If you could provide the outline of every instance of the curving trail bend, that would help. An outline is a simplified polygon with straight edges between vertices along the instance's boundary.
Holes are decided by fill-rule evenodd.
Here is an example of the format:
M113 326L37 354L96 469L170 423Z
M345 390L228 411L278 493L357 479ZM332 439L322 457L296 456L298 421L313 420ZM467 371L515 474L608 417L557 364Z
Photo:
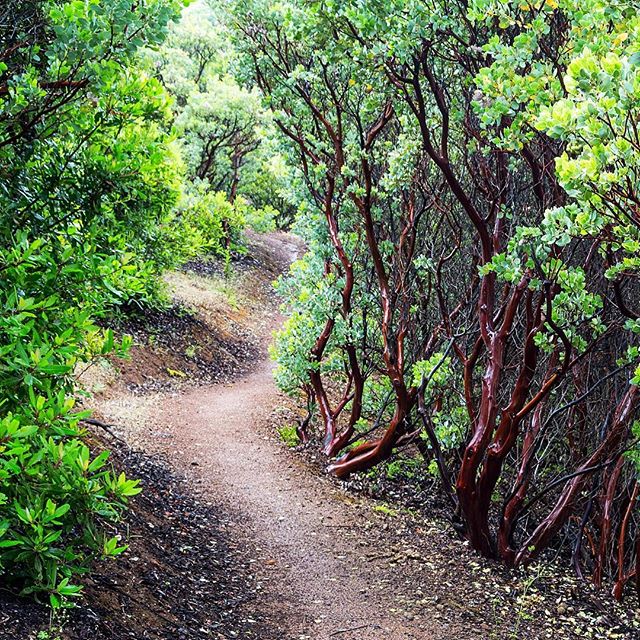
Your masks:
M228 532L233 544L246 547L246 554L260 591L250 610L262 630L257 637L263 640L439 640L465 637L449 624L436 623L424 607L418 615L404 609L397 576L389 572L389 555L380 539L381 520L370 501L352 496L332 480L318 474L274 437L276 425L282 424L282 407L286 402L275 387L266 348L272 331L281 321L276 304L258 305L263 343L260 357L252 366L250 372L229 383L190 388L177 393L161 393L139 397L112 398L101 407L101 412L125 425L134 414L144 412L144 427L135 434L135 443L152 453L165 453L172 466L183 473L202 497L225 509L234 523ZM289 263L299 250L287 235L275 234L266 238L266 249L281 263ZM191 290L189 303L195 303ZM393 538L392 531L383 535Z

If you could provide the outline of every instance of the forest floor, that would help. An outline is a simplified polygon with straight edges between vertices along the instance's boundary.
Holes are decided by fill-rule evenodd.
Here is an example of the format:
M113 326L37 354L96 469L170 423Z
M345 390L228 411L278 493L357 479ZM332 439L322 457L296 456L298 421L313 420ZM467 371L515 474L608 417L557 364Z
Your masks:
M640 639L640 616L631 603L621 607L547 561L524 572L512 572L477 557L434 510L415 508L421 501L393 490L373 493L367 479L343 483L323 475L322 462L310 448L287 449L276 430L298 419L294 406L276 390L266 348L281 319L271 284L301 250L296 238L280 233L250 238L251 250L225 277L217 263L198 262L167 278L175 302L168 310L126 321L125 329L135 337L131 360L103 362L84 374L84 384L92 396L86 401L106 427L97 427L93 438L114 448L115 463L142 480L146 490L136 501L128 521L132 546L121 560L101 565L87 584L87 604L48 624L45 609L4 595L0 600L0 638L15 640L61 637L65 639L248 640L467 640L569 638ZM48 627L52 635L35 635Z

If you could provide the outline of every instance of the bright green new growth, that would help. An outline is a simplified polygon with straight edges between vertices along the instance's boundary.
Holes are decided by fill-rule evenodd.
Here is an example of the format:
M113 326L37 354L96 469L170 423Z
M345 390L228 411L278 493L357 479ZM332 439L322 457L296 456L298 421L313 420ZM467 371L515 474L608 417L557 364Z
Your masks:
M565 247L574 241L599 241L598 251L606 265L605 277L617 284L624 278L640 276L640 227L638 215L637 187L640 181L640 147L636 126L640 113L640 21L634 3L597 0L576 3L572 0L546 1L537 15L532 19L534 7L526 2L499 3L479 0L473 3L472 16L480 22L498 16L507 25L517 24L523 31L512 43L504 43L497 36L484 48L495 60L490 66L483 68L477 78L479 90L476 106L484 122L491 125L505 116L513 120L498 144L520 148L520 136L533 137L537 129L560 143L563 151L555 161L557 179L569 197L567 205L547 210L539 227L520 228L510 244L510 253L499 256L484 269L493 269L502 279L513 282L536 260L563 289L554 318L578 348L585 348L588 337L577 329L582 324L591 336L598 336L608 329L598 318L603 302L600 296L587 292L585 274L551 258L551 247ZM571 23L563 52L566 73L560 81L551 65L544 66L536 61L539 39L548 34L555 10L563 11ZM626 327L634 334L637 320L630 317ZM631 382L640 384L640 362ZM512 96L505 107L504 95ZM531 286L542 286L541 282L533 281Z

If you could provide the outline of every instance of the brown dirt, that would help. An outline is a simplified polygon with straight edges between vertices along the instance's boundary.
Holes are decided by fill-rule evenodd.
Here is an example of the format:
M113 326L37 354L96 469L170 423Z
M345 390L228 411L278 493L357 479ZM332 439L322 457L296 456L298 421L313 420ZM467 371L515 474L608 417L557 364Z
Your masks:
M309 474L301 461L294 459L269 439L261 438L255 426L269 424L272 410L281 401L274 387L270 364L262 362L255 373L232 385L195 391L167 400L161 407L160 420L170 430L171 456L185 466L194 464L201 491L221 495L228 507L240 512L253 540L263 551L263 566L272 566L281 574L266 584L272 602L278 602L286 637L330 638L339 629L345 629L339 636L347 640L362 638L381 639L448 638L425 620L410 621L387 611L391 599L384 582L385 564L367 561L366 554L373 549L365 542L358 544L362 524L368 520L367 505L350 497L327 481Z

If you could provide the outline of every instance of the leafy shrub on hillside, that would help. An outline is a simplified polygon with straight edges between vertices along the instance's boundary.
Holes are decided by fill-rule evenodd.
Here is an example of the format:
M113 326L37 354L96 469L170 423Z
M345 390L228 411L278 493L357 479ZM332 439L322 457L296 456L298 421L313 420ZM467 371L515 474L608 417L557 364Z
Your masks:
M182 206L183 210L181 220L184 234L188 241L189 250L192 256L203 253L207 253L221 257L225 257L230 250L239 250L242 232L245 226L245 221L240 201L231 204L223 192L212 192L203 182L196 182L185 197Z
M72 413L73 403L63 392L52 398L33 394L23 413L7 414L0 422L0 479L0 570L7 570L26 585L22 594L46 590L54 607L60 606L67 597L79 595L81 587L70 582L76 574L85 572L90 561L97 557L116 556L126 548L120 545L118 536L108 536L102 522L118 520L129 498L141 491L136 480L129 480L122 474L118 475L107 467L108 450L93 457L82 439L84 433L79 427L79 420L84 414Z
M183 177L166 130L170 113L165 92L158 81L139 71L134 63L139 47L159 44L181 3L175 0L81 2L56 0L37 4L12 0L0 8L0 24L11 26L0 31L0 575L4 583L19 587L23 593L47 592L54 607L80 591L73 577L87 570L92 557L117 555L122 549L106 521L117 521L129 497L138 492L137 483L113 472L107 464L108 453L91 454L79 421L86 415L74 413L75 369L98 355L127 349L127 340L115 345L113 334L98 327L93 320L106 317L114 307L131 303L147 304L157 297L159 273L174 262L175 246L181 241L172 223Z

